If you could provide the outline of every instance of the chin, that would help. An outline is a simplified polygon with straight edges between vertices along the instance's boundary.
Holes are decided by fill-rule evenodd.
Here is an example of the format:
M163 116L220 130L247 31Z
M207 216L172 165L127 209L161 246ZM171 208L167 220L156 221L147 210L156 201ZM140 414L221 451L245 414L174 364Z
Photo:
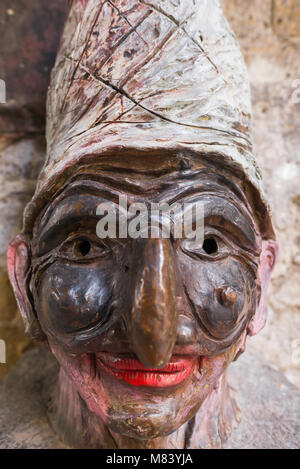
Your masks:
M167 366L160 370L146 369L133 357L114 357L110 355L96 354L85 354L72 358L63 353L53 350L56 357L70 379L91 413L98 418L112 431L130 438L143 440L152 439L169 435L193 418L210 392L215 388L225 368L226 362L225 355L214 357L193 357L189 359L173 356ZM162 379L157 379L160 374Z

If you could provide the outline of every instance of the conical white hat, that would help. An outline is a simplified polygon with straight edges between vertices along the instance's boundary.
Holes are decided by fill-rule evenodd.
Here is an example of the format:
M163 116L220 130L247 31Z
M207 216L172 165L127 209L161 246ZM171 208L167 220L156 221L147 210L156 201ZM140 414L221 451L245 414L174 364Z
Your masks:
M29 230L36 213L50 196L70 175L83 161L99 160L108 151L134 148L143 151L158 149L195 151L205 155L212 160L217 157L236 170L254 187L260 200L259 207L266 213L260 218L268 218L268 205L265 198L260 172L253 156L250 126L251 120L251 109L249 85L246 68L237 41L224 17L218 0L72 0L60 47L52 74L47 103L47 156L45 165L39 179L36 192L25 213L25 231Z

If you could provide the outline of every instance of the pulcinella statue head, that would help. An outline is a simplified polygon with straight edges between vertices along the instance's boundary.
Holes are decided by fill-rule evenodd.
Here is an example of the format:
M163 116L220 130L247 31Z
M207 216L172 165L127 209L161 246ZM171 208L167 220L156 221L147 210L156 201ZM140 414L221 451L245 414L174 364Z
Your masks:
M70 445L88 448L188 447L193 448L217 446L225 442L240 415L226 383L226 368L244 350L247 334L254 335L264 326L266 293L277 250L268 207L263 191L260 173L253 156L250 129L250 95L246 69L238 46L217 0L114 0L110 1L72 0L48 93L47 112L47 157L34 196L25 211L23 232L11 243L8 252L8 270L28 336L46 341L61 366L52 422L60 437ZM161 236L99 238L96 229L99 218L97 207L102 203L114 204L117 212L119 197L131 204L174 203L186 204L199 201L204 208L204 240L197 244L187 237Z

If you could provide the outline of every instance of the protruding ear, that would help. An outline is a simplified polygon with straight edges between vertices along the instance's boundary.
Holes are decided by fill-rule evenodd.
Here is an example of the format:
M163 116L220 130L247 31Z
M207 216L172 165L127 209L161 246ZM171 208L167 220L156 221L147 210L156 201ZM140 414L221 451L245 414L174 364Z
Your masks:
M248 328L248 334L251 336L256 335L265 325L267 317L267 308L266 304L267 298L267 292L272 271L275 265L278 253L278 244L272 240L263 241L262 250L260 258L260 262L258 270L258 285L260 285L261 290L261 294L258 306L256 312L254 316L250 322Z
M26 335L37 340L45 340L45 336L41 329L34 310L30 297L28 285L28 277L30 266L30 254L28 246L25 239L22 235L17 235L13 242L9 245L7 253L7 268L9 277L14 293L20 312L24 322Z

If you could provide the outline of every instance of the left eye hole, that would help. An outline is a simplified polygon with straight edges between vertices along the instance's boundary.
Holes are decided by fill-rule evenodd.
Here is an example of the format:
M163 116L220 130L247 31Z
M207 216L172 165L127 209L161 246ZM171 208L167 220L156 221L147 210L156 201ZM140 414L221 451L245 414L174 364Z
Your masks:
M194 256L201 258L208 259L218 259L222 257L228 253L226 243L216 236L210 235L205 235L204 239L202 244L198 244L191 240L185 239L182 244L182 250L189 255Z
M213 237L208 237L204 239L203 243L202 248L205 253L209 255L214 255L218 253L219 248L217 240Z
M109 252L109 248L103 244L97 243L90 240L86 238L77 238L72 240L66 241L62 246L60 250L60 254L64 257L74 260L86 260L104 256Z

